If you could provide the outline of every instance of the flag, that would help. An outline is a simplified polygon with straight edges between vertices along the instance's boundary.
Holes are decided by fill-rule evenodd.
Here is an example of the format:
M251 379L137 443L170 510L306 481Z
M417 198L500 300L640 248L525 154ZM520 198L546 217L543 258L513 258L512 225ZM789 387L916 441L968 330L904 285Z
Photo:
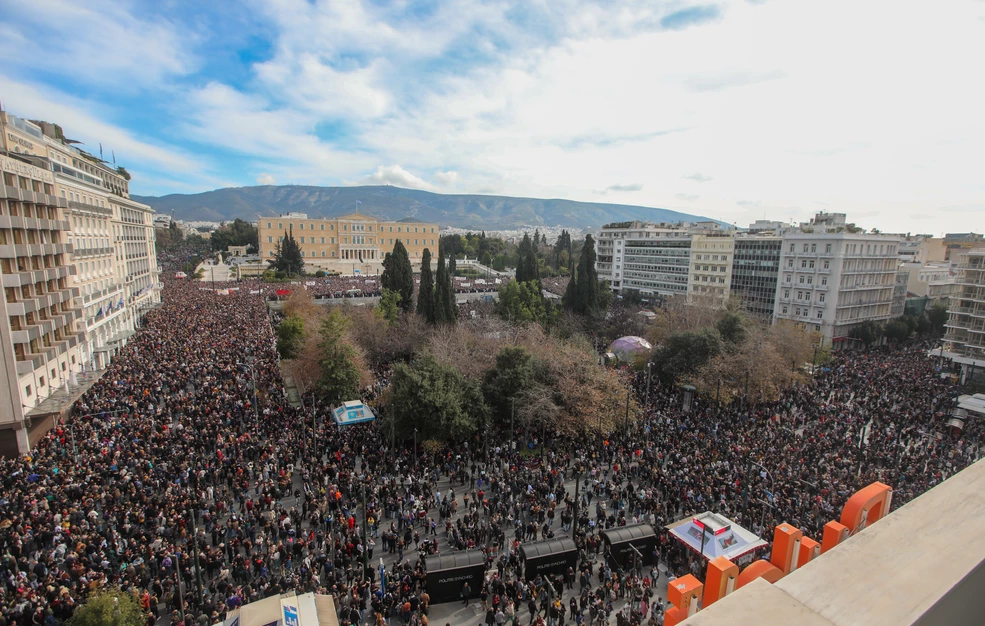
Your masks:
M122 308L124 305L124 301L122 297L121 297L118 303L117 308Z
M103 314L103 307L100 307L97 312L95 316L96 317L102 316Z

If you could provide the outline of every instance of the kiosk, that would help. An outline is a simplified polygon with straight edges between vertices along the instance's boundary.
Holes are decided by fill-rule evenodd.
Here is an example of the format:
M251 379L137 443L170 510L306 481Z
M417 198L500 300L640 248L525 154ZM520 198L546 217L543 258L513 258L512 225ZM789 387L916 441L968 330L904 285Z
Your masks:
M468 581L471 591L471 597L478 597L482 587L486 564L486 556L478 549L466 551L426 557L425 566L427 575L426 582L426 588L433 604L445 603L462 599L461 594L464 584Z
M533 580L537 575L562 574L567 572L568 568L574 568L577 564L577 546L569 536L556 539L521 545L519 549L520 558L524 568L524 577L528 580Z
M601 532L605 549L612 565L625 569L631 567L634 562L634 557L638 551L642 559L642 565L648 565L652 563L654 550L657 540L656 534L652 526L648 524L637 524L628 526L612 528Z

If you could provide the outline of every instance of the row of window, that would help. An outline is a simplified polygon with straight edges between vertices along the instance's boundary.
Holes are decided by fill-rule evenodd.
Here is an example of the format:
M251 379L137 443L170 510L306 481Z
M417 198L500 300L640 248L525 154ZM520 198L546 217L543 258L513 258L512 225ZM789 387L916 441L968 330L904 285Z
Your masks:
M352 224L352 231L362 232L373 231L373 225L359 224ZM405 232L410 233L410 226L407 226L405 231L403 226L397 226L396 232L401 233ZM414 227L414 233L429 232L427 227ZM319 230L325 231L325 223L319 223ZM335 231L335 223L329 223L329 230ZM308 230L316 230L315 224L308 224ZM299 223L299 230L305 230L305 223ZM349 231L349 224L343 224L343 231ZM278 222L278 229L283 230L284 228L283 222ZM272 230L272 222L267 222L267 228ZM379 226L379 232L385 232L383 226ZM430 226L430 233L435 233L435 228ZM394 232L394 227L391 225L388 232Z

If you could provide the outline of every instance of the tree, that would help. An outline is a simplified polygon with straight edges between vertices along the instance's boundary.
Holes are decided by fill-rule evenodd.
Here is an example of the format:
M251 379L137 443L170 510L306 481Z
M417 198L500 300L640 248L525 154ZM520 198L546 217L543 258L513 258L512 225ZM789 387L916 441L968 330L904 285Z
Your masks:
M323 400L333 406L345 401L358 397L361 375L356 359L356 351L346 338L349 321L337 306L332 309L322 322L320 330L319 355L319 363L321 367L321 378L319 382L319 391Z
M926 314L931 326L931 330L935 335L939 335L943 333L945 325L948 319L947 307L942 304L936 304L927 309Z
M469 437L484 420L487 410L478 384L475 380L467 379L450 366L440 363L431 354L425 354L414 359L410 364L398 363L392 373L389 400L397 434L405 438L410 437L417 428L420 440L433 439L447 441L460 441Z
M83 605L76 609L73 615L67 622L69 626L142 626L146 624L147 618L138 601L132 594L115 587L110 587L91 594Z
M909 338L912 331L905 321L904 322L901 318L889 320L886 324L884 330L884 334L887 339L894 342L901 342Z
M564 304L571 311L584 315L594 315L602 310L602 300L600 296L603 287L598 278L596 267L596 255L594 241L591 235L587 235L581 251L577 272L572 281L575 285L566 296Z
M375 311L390 325L396 324L399 318L401 295L397 292L384 288L378 305Z
M304 338L304 322L302 318L298 316L289 316L280 323L277 328L277 349L282 359L292 359L297 355L303 344Z
M506 346L497 353L495 366L487 370L482 389L486 401L496 417L503 423L509 423L515 399L526 392L535 384L534 375L534 358L524 346Z
M723 341L732 346L739 346L744 342L746 337L745 322L745 317L740 313L736 311L727 311L717 323L716 327L720 334Z
M866 320L854 328L851 333L852 337L860 340L867 347L876 342L883 336L883 329L882 325L871 320Z
M439 249L438 263L436 276L435 295L435 319L436 323L454 323L457 317L457 310L455 302L455 296L451 278L447 271L443 252Z
M539 281L539 268L536 256L536 246L531 241L529 234L525 234L517 250L518 257L515 277L516 281L521 282Z
M486 267L491 267L492 263L492 258L489 251L487 250L482 253L481 257L480 264Z
M269 262L271 269L279 272L283 272L288 276L302 276L305 263L301 251L300 246L294 238L292 233L288 232L275 246L274 256Z
M567 259L569 259L571 254L572 241L569 231L563 230L556 242L553 250L554 262L554 267L559 270L563 268L567 267ZM566 256L562 257L566 252Z
M413 271L407 251L401 240L397 239L392 251L385 256L383 263L384 270L381 279L382 288L392 290L400 295L400 306L402 310L410 312L413 302L413 294L414 288Z
M499 288L499 299L496 305L497 313L505 319L517 322L535 322L541 324L549 324L554 318L554 308L543 296L537 283L533 281L523 282L512 281Z
M448 273L449 277L455 277L457 270L457 264L456 257L452 255L447 259Z
M418 298L416 311L418 315L422 316L429 324L435 324L436 320L435 299L435 287L433 273L431 267L431 253L429 249L425 248L423 252L420 279L420 284L418 290Z
M241 219L237 218L230 224L223 224L213 232L210 238L210 242L213 250L218 251L225 251L231 246L249 246L255 250L258 249L258 232L256 227Z
M684 331L670 336L665 342L663 346L655 351L653 360L663 381L670 384L681 378L691 375L722 352L722 343L721 338L717 330L713 328L706 328L696 331Z

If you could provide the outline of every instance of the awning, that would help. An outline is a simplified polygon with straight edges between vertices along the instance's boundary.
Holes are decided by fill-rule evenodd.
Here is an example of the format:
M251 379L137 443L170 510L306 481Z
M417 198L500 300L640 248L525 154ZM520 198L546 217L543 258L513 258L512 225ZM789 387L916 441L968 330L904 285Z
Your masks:
M77 384L69 386L67 391L64 385L53 392L44 400L27 413L27 417L36 418L54 415L59 415L69 408L92 386L102 377L106 370L98 370L75 374Z
M722 555L733 561L759 548L767 545L766 541L723 516L709 511L676 522L665 527L671 534L693 551L710 560Z
M132 330L126 330L119 333L109 340L109 343L118 343L127 339L133 336L137 333Z

